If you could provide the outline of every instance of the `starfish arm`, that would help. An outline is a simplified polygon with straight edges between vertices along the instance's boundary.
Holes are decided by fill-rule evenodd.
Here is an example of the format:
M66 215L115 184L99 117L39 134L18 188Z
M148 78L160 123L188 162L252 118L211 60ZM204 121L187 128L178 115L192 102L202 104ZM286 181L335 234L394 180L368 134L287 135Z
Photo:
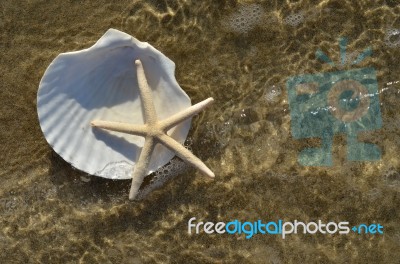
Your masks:
M132 200L137 196L138 192L139 189L144 179L147 174L147 169L151 159L151 154L154 149L155 143L155 141L153 137L146 137L144 145L140 154L139 159L135 166L132 176L132 181L130 190L129 195L129 199Z
M149 124L155 124L157 121L157 117L153 100L151 88L149 87L144 71L143 66L140 60L136 60L135 62L136 66L138 83L142 105L143 110L145 119L145 122Z
M156 138L164 145L171 150L175 152L177 156L181 158L183 160L189 163L193 166L197 168L209 177L214 178L215 176L213 172L198 158L192 153L178 142L176 141L172 138L165 134L160 135Z
M210 97L211 98L209 98L198 103L180 112L179 112L164 120L160 121L162 130L167 131L173 127L174 127L183 121L195 115L214 102L214 99Z
M118 122L105 121L99 120L93 120L91 123L92 126L108 130L125 133L133 135L144 136L146 135L147 131L146 126L144 125L136 125Z

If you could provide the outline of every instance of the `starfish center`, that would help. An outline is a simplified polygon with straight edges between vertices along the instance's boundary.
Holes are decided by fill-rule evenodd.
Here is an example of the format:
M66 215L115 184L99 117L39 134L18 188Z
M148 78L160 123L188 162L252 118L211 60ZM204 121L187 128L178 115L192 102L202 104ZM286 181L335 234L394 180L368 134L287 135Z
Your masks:
M156 124L151 124L153 125L146 125L147 127L147 136L153 137L156 138L162 136L160 135L165 135L166 133L160 126Z

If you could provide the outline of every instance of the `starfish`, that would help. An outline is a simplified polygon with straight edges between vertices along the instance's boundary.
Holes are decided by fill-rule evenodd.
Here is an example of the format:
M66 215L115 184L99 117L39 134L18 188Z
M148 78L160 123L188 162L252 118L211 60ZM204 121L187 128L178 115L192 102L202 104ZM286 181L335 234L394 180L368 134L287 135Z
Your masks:
M133 200L136 196L141 185L147 173L148 166L150 162L151 156L156 144L159 143L175 152L178 157L194 166L209 177L214 178L214 173L196 156L174 139L167 134L167 131L174 127L185 120L190 118L198 113L208 106L215 100L211 97L171 116L163 120L158 120L152 96L151 89L148 84L141 61L135 60L139 90L144 115L145 124L141 125L118 122L105 121L101 120L95 120L91 122L91 126L109 130L145 137L145 141L132 175L132 182L129 194L129 199Z

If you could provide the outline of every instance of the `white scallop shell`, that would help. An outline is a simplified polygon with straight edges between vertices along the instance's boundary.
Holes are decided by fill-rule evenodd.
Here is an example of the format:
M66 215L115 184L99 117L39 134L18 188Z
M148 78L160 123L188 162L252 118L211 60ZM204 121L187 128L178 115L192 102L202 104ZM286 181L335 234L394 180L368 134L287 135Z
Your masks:
M129 179L144 143L144 138L120 133L91 128L90 122L94 119L139 124L143 124L143 118L140 98L138 92L136 69L134 61L139 58L143 65L146 77L153 92L153 98L159 121L164 119L190 106L190 99L178 84L174 76L175 64L163 54L147 43L141 42L127 34L114 29L109 29L92 47L79 51L60 54L48 67L40 83L38 92L37 101L38 114L41 128L47 141L60 156L74 167L93 175L115 179ZM158 144L153 154L149 168L149 173L164 165L174 156L173 152ZM190 119L167 132L176 140L183 143L188 133L190 126Z

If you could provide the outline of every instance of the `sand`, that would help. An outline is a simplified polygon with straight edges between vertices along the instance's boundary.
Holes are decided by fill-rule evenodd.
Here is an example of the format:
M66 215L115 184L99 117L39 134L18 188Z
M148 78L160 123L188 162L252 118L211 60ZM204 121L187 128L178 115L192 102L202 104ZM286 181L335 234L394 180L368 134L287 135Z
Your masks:
M398 64L400 52L396 37L388 35L391 29L400 29L400 6L394 1L315 1L309 0L287 1L152 1L27 1L2 0L0 4L0 154L0 262L9 263L394 263L400 259L400 203L399 114L400 69ZM193 151L216 173L216 180L210 181L193 169L180 174L140 202L130 202L127 198L130 181L115 181L92 177L74 169L53 152L41 132L36 113L36 94L41 77L49 64L59 53L87 48L94 44L108 28L116 28L153 45L176 63L176 79L195 103L212 96L217 102L194 120L189 137ZM381 129L361 133L358 139L376 144L382 151L381 160L373 162L351 162L346 159L346 134L335 135L333 142L333 167L304 167L297 162L298 153L305 147L319 145L319 139L294 139L291 133L290 114L286 82L290 76L339 70L315 59L315 51L320 48L336 62L340 59L338 41L343 35L349 39L348 53L360 52L370 46L374 55L360 64L342 69L372 67L376 69L383 124ZM350 225L379 223L384 226L384 235L358 234L291 234L284 239L277 235L258 235L246 240L245 235L188 234L188 220L194 216L199 221L278 221L349 221ZM243 6L257 3L259 15L239 30L230 26L231 19Z

